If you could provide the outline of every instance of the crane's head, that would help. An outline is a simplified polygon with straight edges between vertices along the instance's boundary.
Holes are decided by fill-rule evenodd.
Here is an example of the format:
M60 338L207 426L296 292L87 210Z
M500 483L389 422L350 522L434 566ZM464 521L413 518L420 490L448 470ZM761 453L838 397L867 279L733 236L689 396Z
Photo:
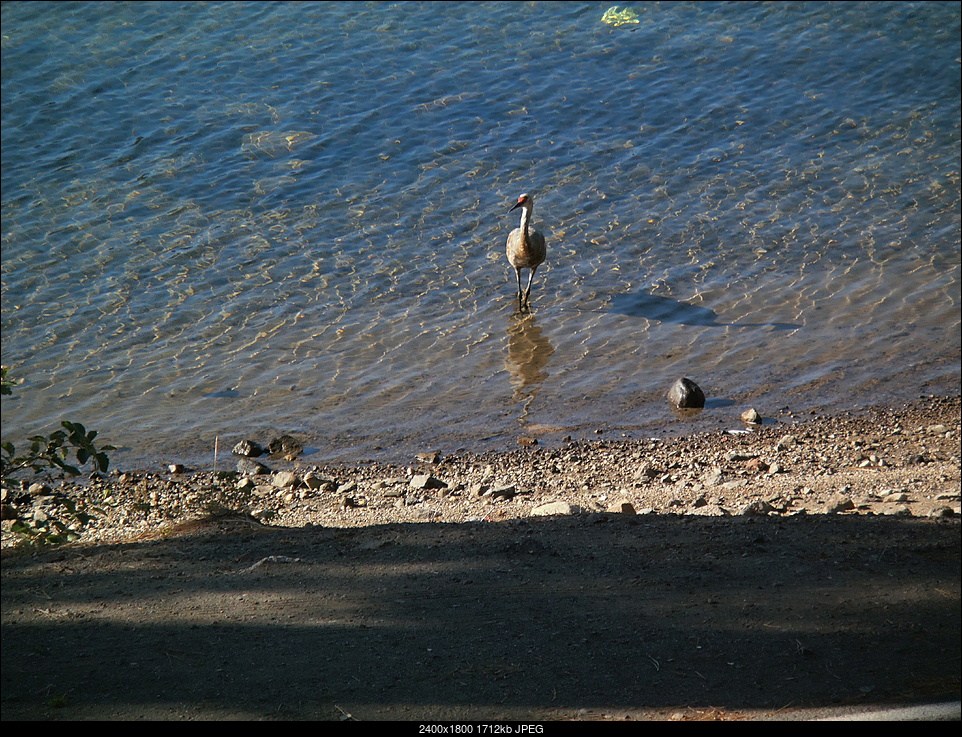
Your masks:
M525 193L519 196L516 204L508 211L510 212L519 207L523 207L528 204L533 202L533 201L529 194Z

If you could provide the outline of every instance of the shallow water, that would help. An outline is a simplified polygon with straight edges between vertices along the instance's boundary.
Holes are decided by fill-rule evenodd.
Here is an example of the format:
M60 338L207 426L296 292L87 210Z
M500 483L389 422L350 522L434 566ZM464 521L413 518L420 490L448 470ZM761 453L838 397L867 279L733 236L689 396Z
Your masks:
M311 459L406 458L412 450L513 447L518 433L550 439L602 429L619 435L732 424L748 405L765 415L911 399L928 391L958 391L960 372L960 15L958 3L640 3L637 23L615 27L600 22L607 3L519 4L14 3L2 5L3 35L3 362L28 381L3 402L3 439L16 441L68 418L98 429L121 466L163 459L203 463L215 443L294 432L311 447ZM547 237L549 256L535 279L532 314L519 315L503 246L517 218L507 210L524 190L535 196L534 224ZM681 423L663 397L683 374L699 383L711 400L705 413Z

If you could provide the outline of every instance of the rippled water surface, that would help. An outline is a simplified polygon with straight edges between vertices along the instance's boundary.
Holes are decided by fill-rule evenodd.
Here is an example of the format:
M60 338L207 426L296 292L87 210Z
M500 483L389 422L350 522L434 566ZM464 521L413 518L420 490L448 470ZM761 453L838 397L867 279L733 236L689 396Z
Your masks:
M3 439L17 441L70 419L98 429L121 466L156 460L209 461L213 443L294 433L310 448L309 459L407 458L412 450L513 447L518 436L640 436L681 426L663 398L673 380L688 375L705 389L710 405L685 428L731 426L749 405L764 415L912 399L920 393L958 391L960 371L960 15L959 3L637 3L637 22L614 27L601 22L608 3L7 3L2 6L2 361L27 381L3 401ZM503 243L518 219L507 211L523 191L535 196L534 224L548 239L548 261L536 274L531 313L519 314Z

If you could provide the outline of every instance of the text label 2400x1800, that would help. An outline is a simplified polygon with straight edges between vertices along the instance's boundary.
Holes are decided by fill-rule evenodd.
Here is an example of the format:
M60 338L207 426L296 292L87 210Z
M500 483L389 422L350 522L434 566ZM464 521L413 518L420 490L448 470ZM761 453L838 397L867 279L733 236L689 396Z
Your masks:
M543 734L543 725L537 724L522 724L518 725L496 724L424 724L419 727L418 733L424 735L468 735L472 734L485 735L508 735Z

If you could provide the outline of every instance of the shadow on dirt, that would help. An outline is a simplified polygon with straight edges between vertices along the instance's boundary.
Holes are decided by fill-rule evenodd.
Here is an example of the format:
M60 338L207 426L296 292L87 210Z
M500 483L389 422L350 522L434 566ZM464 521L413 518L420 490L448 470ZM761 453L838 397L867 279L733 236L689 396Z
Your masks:
M585 718L586 713L645 719L681 709L717 709L734 718L741 714L844 703L895 703L914 698L957 698L960 679L960 539L958 522L856 516L729 518L612 515L489 523L389 525L360 528L265 528L242 521L212 522L164 539L106 546L70 547L33 556L11 553L3 558L2 719L150 718L425 719L530 719Z

